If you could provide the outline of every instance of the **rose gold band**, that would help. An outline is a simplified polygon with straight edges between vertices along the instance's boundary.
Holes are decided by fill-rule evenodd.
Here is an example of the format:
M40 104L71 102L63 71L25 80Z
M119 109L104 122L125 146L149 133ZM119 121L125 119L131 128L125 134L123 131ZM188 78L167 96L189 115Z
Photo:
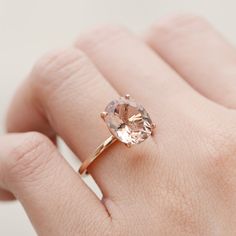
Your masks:
M79 174L81 174L81 175L88 172L87 171L88 168L100 155L104 151L117 140L112 134L110 137L105 140L102 144L98 146L93 156L92 156L84 161L81 166L79 170Z
M111 145L117 140L118 140L124 144L128 147L131 147L132 145L141 143L151 135L156 126L152 121L148 113L142 106L138 104L127 94L125 97L120 97L119 99L113 100L106 106L105 111L101 112L101 117L105 122L109 130L112 135L108 138L100 145L97 148L93 156L90 157L83 162L79 170L80 174L88 173L88 169L91 164Z

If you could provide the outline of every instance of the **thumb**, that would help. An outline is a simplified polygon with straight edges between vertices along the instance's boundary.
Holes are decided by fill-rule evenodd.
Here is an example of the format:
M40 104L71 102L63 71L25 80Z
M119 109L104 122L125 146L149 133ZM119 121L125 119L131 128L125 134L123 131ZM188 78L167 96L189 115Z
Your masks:
M0 138L0 188L11 192L23 205L36 230L39 235L94 235L103 230L104 222L109 223L109 221L103 219L109 219L108 214L104 206L100 201L89 189L80 178L72 169L57 151L57 149L49 139L40 134L32 132L24 134L11 134Z

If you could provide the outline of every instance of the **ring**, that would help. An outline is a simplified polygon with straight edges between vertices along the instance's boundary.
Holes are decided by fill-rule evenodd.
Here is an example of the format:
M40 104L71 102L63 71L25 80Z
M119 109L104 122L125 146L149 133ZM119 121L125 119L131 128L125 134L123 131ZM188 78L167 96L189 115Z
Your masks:
M153 123L149 115L145 109L127 94L126 96L112 101L106 106L105 111L101 113L101 117L105 122L111 134L111 136L98 146L94 154L83 162L79 170L80 174L88 173L88 167L111 145L118 140L123 143L128 147L131 147L132 145L139 144L145 140L151 135L153 135L153 131L156 127L156 123Z

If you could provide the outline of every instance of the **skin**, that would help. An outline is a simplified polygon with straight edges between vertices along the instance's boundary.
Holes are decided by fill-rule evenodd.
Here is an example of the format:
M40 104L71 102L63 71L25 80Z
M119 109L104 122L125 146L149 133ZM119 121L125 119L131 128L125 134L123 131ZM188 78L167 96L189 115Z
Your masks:
M38 235L138 235L236 235L236 78L236 51L208 22L200 17L189 15L178 15L163 20L151 27L143 40L126 29L110 26L103 27L84 34L69 48L48 54L40 59L33 68L27 79L18 90L9 110L7 121L7 128L10 133L0 138L0 196L2 200L17 198L23 205ZM157 124L156 134L141 144L128 149L121 143L114 144L90 167L90 172L103 193L103 201L99 200L88 188L62 157L55 145L56 135L60 136L81 160L85 160L109 134L99 115L109 101L127 93L131 94L134 99L143 105Z

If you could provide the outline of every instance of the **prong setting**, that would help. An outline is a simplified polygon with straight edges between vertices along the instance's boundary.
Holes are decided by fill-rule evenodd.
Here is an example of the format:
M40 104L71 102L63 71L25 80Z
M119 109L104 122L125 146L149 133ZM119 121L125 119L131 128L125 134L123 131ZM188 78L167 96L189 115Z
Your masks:
M126 99L130 99L130 94L126 94L125 97Z
M131 143L127 143L126 145L125 143L126 147L131 148L132 144Z
M154 131L156 128L156 123L152 123L151 127L152 131L151 129L151 135L153 136L154 135Z
M154 129L156 128L156 123L152 123L151 128Z
M105 118L108 114L108 113L104 111L103 113L102 111L100 115L102 119L106 119Z
M121 97L115 100L112 100L106 107L104 111L108 113L104 120L110 132L120 141L128 146L141 143L146 139L152 134L152 120L147 112L140 104L136 103L134 99L128 95L124 96L126 97ZM102 112L102 117L106 116Z

